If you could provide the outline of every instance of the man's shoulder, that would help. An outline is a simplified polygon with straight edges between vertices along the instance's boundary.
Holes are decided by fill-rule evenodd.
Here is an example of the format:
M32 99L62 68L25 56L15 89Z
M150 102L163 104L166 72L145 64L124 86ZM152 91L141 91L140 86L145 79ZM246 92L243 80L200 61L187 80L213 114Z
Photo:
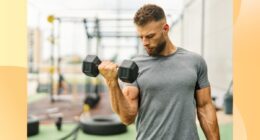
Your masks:
M204 59L201 55L197 53L180 47L178 47L179 51L178 49L178 53L184 56L184 57L188 57L189 60L192 60L198 62L205 60Z

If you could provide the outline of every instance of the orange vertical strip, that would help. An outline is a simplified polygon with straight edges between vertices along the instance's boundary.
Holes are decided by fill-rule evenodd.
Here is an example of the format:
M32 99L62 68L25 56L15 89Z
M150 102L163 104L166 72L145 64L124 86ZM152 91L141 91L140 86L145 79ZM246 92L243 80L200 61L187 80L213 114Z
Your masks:
M0 140L24 140L26 139L27 121L26 113L27 108L26 103L27 92L26 94L27 86L26 84L27 80L26 74L27 72L25 68L17 67L0 66L0 100L1 98L0 105L0 113L1 111L0 120Z
M260 27L259 29L260 21L260 11L259 13L260 5L260 0L234 0L234 56L233 60L234 68L234 104L237 112L234 112L235 116L234 123L234 138L240 140L245 137L241 135L246 134L246 139L251 140L255 140L260 139L260 135L258 127L260 123L260 113L259 109L260 103L260 56ZM246 133L239 133L237 132L242 132L243 127L245 127ZM240 120L236 118L240 114Z

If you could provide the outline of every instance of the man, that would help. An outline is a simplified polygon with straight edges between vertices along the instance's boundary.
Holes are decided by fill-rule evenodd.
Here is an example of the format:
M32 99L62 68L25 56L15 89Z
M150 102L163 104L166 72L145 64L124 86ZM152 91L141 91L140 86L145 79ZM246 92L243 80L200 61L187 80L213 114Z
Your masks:
M175 47L168 37L169 27L163 9L156 5L148 4L140 8L135 14L134 21L138 33L148 55L143 55L135 58L134 60L139 67L139 75L136 81L132 84L127 84L121 91L117 77L117 65L108 61L103 61L99 67L100 72L104 77L108 86L110 95L110 99L113 111L119 115L123 123L127 125L136 121L137 135L136 139L141 140L199 140L196 124L196 112L197 110L198 119L207 139L212 140L216 140L220 139L218 125L216 116L216 112L211 100L210 85L207 76L207 67L203 58L196 54L179 47Z

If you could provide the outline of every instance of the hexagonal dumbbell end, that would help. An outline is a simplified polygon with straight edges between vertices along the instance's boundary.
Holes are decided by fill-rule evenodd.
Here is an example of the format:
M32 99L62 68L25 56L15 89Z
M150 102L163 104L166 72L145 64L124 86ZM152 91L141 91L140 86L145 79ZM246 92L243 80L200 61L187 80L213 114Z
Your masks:
M92 77L96 77L99 73L98 66L101 62L99 58L95 55L89 55L84 59L82 69L83 73L87 75Z
M137 64L133 61L128 60L124 60L120 66L118 70L118 77L123 81L128 83L132 83L137 79L138 75L139 68L138 68Z

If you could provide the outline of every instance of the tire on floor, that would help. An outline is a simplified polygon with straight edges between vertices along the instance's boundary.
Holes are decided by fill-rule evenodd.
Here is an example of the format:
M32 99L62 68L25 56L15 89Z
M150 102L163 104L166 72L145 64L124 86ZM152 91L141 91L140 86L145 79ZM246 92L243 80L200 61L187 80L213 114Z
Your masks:
M121 122L119 118L115 115L101 115L97 116L89 117L88 118L81 116L80 119L80 124L82 129L84 133L88 134L99 135L112 135L119 134L127 132L127 127L123 124Z

